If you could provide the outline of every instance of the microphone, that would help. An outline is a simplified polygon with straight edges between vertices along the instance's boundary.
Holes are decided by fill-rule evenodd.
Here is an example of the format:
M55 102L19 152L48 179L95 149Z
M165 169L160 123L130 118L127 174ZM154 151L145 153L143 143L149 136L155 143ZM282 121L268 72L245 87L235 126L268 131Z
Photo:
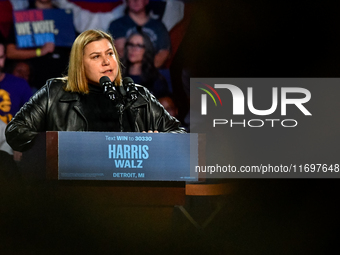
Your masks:
M99 82L102 88L103 86L104 92L104 93L109 99L114 100L116 99L117 93L115 86L112 83L109 77L105 76L102 76L99 81Z
M138 96L138 90L135 85L134 81L129 77L125 77L123 80L123 85L128 95L132 100L136 100Z

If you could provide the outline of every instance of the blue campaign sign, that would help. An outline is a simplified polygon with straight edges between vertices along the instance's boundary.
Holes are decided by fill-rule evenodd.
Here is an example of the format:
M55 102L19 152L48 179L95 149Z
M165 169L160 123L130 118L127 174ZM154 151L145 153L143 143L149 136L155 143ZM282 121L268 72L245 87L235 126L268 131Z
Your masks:
M71 47L75 38L75 30L73 24L73 16L72 12L68 10L56 9L41 10L39 9L29 9L31 10L19 11L15 11L13 14L14 18L17 47L22 48L42 47L45 43L50 42L55 43L56 46Z
M194 170L198 163L198 134L177 134L163 133L159 134L139 133L94 132L59 132L59 142L58 179L99 180L126 180L141 181L146 180L169 181L197 181L198 177Z

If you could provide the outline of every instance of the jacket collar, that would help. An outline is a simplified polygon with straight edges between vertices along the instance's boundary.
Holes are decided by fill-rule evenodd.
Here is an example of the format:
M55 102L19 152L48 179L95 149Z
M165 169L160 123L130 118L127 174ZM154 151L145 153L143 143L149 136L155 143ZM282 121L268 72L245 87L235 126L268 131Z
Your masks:
M142 105L146 105L149 101L145 96L140 93L139 94L136 101L131 105L132 108L136 108L142 106Z
M75 102L73 106L75 110L76 111L81 115L84 120L86 124L86 130L88 130L88 123L86 118L84 114L84 112L82 108L82 104L80 102L80 97L78 93L74 93L68 92L70 93L64 93L60 99L58 100L61 102L66 102L70 103L71 102Z

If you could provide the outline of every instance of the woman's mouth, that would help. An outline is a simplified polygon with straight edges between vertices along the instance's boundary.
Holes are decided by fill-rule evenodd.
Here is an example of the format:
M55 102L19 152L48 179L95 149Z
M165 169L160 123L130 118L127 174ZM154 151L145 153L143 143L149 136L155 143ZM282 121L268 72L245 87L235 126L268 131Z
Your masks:
M102 73L104 74L110 74L114 71L111 69L109 70L107 70Z

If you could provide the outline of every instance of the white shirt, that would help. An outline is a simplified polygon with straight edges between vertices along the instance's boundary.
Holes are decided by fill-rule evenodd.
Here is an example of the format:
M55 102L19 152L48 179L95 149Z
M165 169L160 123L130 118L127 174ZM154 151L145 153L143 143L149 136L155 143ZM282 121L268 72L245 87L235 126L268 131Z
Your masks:
M13 151L11 147L9 145L6 140L5 133L6 124L1 120L0 121L0 150L4 151L12 155L13 155Z

